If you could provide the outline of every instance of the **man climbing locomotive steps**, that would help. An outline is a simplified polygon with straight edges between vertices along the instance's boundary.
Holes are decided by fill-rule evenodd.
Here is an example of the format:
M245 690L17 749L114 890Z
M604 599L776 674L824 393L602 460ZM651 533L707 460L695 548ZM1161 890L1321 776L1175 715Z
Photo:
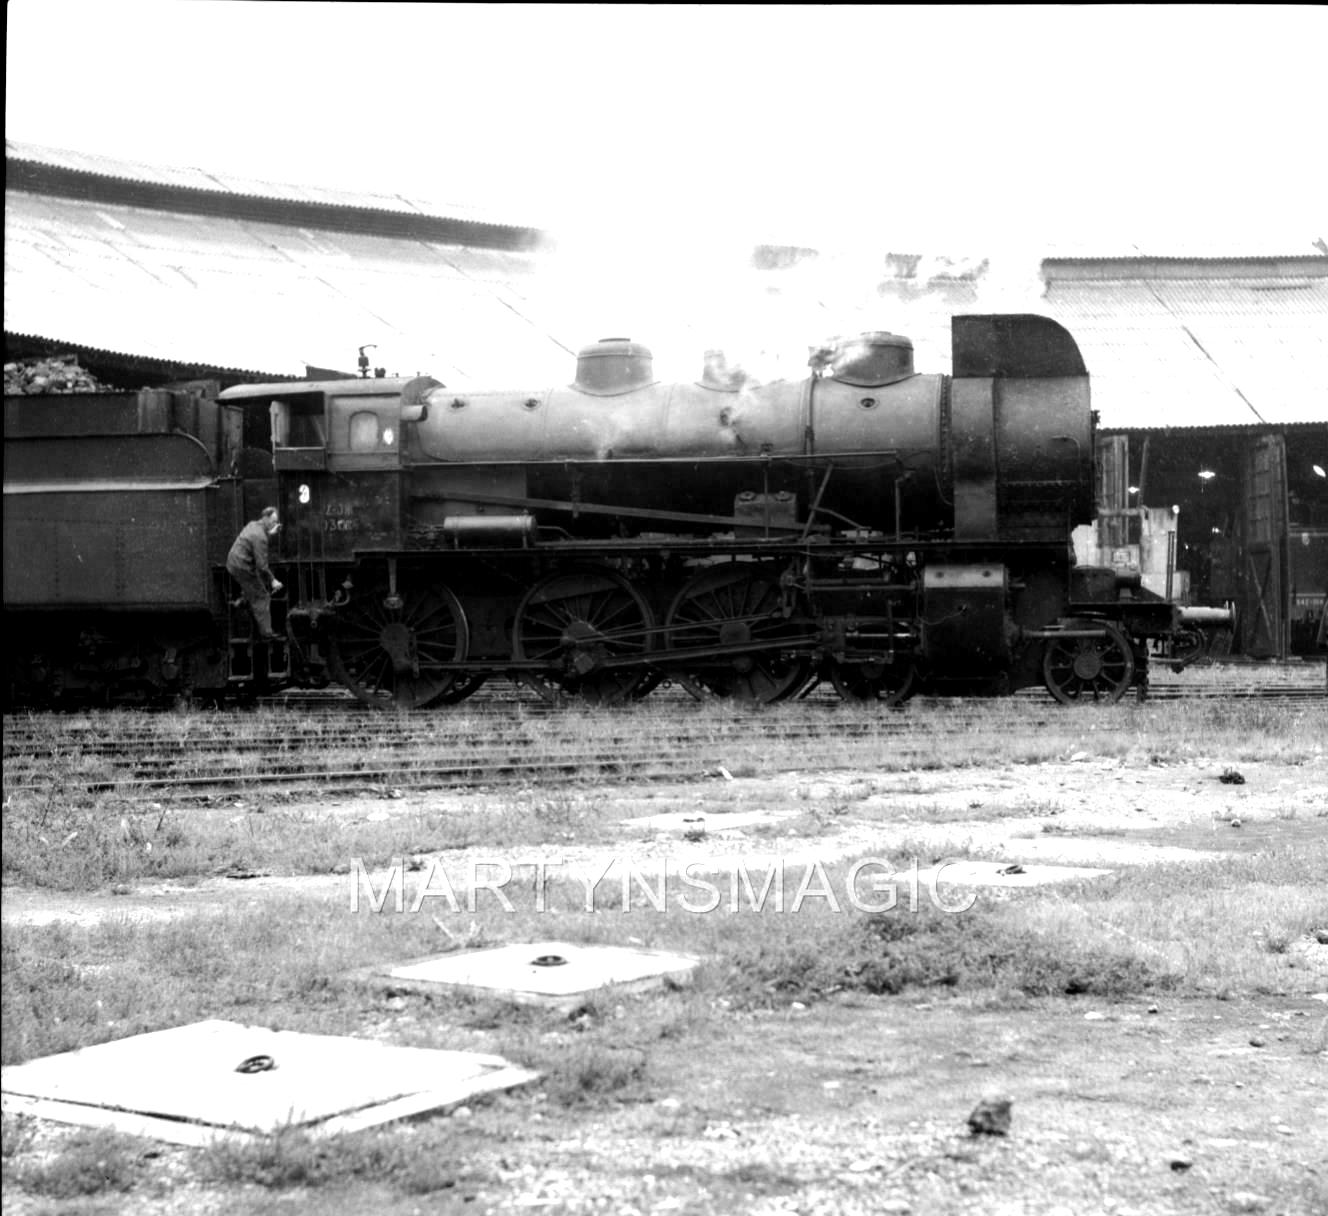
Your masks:
M269 547L271 538L280 530L281 524L277 508L270 506L263 509L259 518L246 524L233 542L227 558L227 569L241 590L243 601L249 607L255 629L254 678L260 682L267 678L272 644L281 638L273 630L271 618L271 597L283 589L283 585L272 573L269 563Z

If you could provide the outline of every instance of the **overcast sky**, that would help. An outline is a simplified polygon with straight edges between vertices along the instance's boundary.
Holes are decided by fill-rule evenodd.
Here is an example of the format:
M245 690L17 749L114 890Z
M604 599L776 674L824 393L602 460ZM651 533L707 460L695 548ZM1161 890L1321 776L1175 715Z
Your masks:
M570 235L652 226L821 245L873 238L885 247L981 249L995 239L1016 243L1226 240L1304 250L1325 230L1324 54L1328 47L1328 8L1317 6L948 7L460 5L103 0L9 0L6 133L10 139L114 157L207 168L282 181L417 193L440 200L491 206Z

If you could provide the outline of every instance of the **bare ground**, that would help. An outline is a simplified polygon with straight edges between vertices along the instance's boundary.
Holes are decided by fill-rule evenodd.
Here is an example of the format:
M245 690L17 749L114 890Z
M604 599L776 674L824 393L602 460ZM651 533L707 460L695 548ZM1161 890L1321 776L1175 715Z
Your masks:
M1279 995L1108 1002L1066 998L1001 1007L969 1001L839 996L806 1008L726 1015L700 1051L692 1041L654 1046L646 1085L609 1109L553 1108L537 1085L446 1117L456 1172L446 1186L416 1198L368 1185L311 1192L218 1187L197 1180L187 1150L164 1148L144 1164L144 1181L130 1196L55 1204L6 1188L4 1211L190 1212L425 1211L928 1213L1037 1214L1099 1212L1134 1214L1263 1212L1299 1216L1328 1213L1328 946L1312 938L1290 944ZM584 795L617 821L667 812L682 820L624 827L610 840L582 843L574 829L539 852L565 860L569 873L601 872L612 858L635 867L782 857L788 862L869 854L925 864L958 854L1004 861L1101 867L1172 866L1292 840L1320 844L1328 837L1328 763L1320 753L1307 765L1242 764L1243 785L1224 785L1216 759L1167 764L1078 758L1064 763L892 774L800 773L649 789L598 788ZM348 875L213 879L83 896L5 890L3 915L8 923L186 915L301 892L312 898L345 898ZM1014 1099L1009 1136L970 1136L964 1119L988 1090ZM407 813L419 807L408 799L339 802L304 810L343 817ZM478 792L420 799L434 810L509 797ZM71 1134L47 1123L26 1153L47 1154ZM387 1026L431 1015L429 1004L397 1000ZM761 811L774 816L768 824L728 828L724 818ZM450 873L492 854L472 850L445 858ZM1007 886L989 898L1018 898Z

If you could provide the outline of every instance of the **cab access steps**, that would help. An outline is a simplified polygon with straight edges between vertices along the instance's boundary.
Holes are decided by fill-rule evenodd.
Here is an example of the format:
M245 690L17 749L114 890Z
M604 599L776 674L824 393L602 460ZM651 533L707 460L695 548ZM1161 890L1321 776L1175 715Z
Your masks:
M282 593L271 598L271 616L276 639L264 643L259 637L253 615L242 595L228 600L228 682L232 685L269 684L286 684L291 676L290 646L286 635L287 599Z

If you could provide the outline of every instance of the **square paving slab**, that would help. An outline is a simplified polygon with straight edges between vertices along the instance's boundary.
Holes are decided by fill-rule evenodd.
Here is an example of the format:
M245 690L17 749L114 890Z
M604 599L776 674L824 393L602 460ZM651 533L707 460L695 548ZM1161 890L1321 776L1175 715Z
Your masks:
M781 813L765 811L742 812L706 813L698 811L685 811L660 814L621 820L623 826L659 832L696 832L717 833L751 827L775 825L782 820L792 818L796 812Z
M923 887L970 886L1003 886L1016 887L1040 885L1106 876L1113 871L1106 869L1073 866L994 861L956 860L918 871L918 881ZM892 881L901 886L911 880L912 875L906 872L892 876Z
M211 1020L47 1057L2 1069L3 1110L89 1126L102 1126L182 1144L201 1145L223 1135L253 1136L294 1125L320 1136L350 1131L465 1102L477 1094L531 1082L539 1075L513 1066L499 1057L466 1052L396 1046L369 1040L278 1031Z
M694 957L658 951L614 946L544 941L451 953L404 964L358 971L358 977L421 990L447 988L494 996L515 1002L572 1008L585 999L603 990L625 993L660 987L667 982L686 983L699 960Z

